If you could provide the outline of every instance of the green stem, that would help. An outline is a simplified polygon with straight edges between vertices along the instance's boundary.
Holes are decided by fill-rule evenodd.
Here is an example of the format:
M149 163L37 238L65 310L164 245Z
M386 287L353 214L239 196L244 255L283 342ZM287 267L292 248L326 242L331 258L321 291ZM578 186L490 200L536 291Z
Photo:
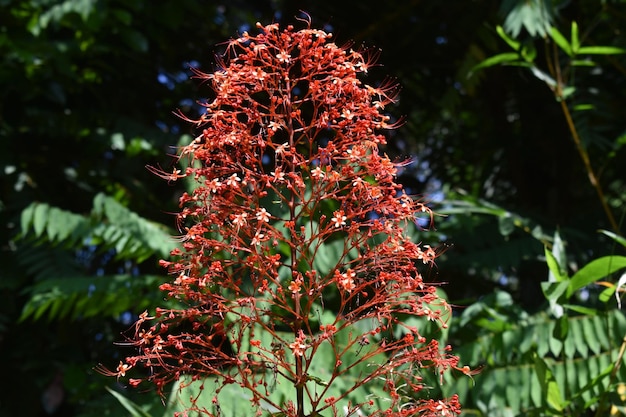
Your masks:
M591 165L587 151L583 145L575 125L563 94L562 87L565 84L563 78L558 57L558 50L555 43L552 42L552 56L550 56L549 49L550 45L546 44L546 60L549 73L556 80L556 86L549 86L553 92L556 99L560 102L561 108L576 147L579 154L582 160L590 182L596 191L604 211L614 232L620 234L619 227L606 200L601 186L597 176Z
M590 182L596 191L605 213L614 232L620 234L619 227L607 202L596 174L592 167L587 151L582 144L580 137L575 126L568 107L564 99L560 95L558 90L557 93L557 98L560 98L561 107L569 129L579 154L582 160Z
M582 160L590 182L595 189L604 211L614 232L620 234L619 227L607 202L603 191L597 176L591 165L588 153L583 145L575 125L563 94L562 87L565 84L563 78L558 57L559 55L555 44L552 42L552 58L546 49L546 58L549 72L556 81L556 86L552 88L555 98L560 102L561 108L576 147L579 154Z

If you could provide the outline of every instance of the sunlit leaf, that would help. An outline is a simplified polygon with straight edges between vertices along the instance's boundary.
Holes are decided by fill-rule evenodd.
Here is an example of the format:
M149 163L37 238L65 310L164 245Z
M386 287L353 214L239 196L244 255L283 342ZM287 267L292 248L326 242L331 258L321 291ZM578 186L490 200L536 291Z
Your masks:
M570 64L573 66L584 67L592 67L596 66L596 63L594 61L586 59L584 60L579 59L575 59L570 62Z
M40 237L46 228L46 226L48 219L48 214L50 207L46 204L37 204L34 210L32 223L33 225L33 229L37 237Z
M589 46L587 47L581 47L578 51L579 54L600 55L611 55L622 54L626 53L626 49L617 47L609 46Z
M546 83L549 87L554 88L558 87L557 86L557 82L548 74L537 67L533 65L530 69L533 75L540 80Z
M535 371L545 397L545 401L547 402L548 406L557 411L561 412L566 404L562 396L558 385L552 372L544 360L535 355L534 359L535 363Z
M583 287L609 275L623 268L626 268L626 257L622 256L607 256L595 260L586 265L582 268L571 278L569 287L567 293L567 297L570 297L574 292Z
M530 43L525 43L520 52L522 57L523 57L526 62L531 63L535 60L537 54L537 50L532 42L528 42Z
M571 48L574 55L578 52L580 46L579 39L578 30L578 26L576 22L572 20L571 29Z
M606 230L600 230L600 233L604 234L623 246L626 247L626 238L620 235L618 235L613 232Z
M557 260L556 256L546 247L544 251L546 259L547 264L550 272L554 278L554 282L561 282L568 279L567 273L565 271L561 266Z
M504 29L515 37L518 37L523 27L532 36L545 36L550 27L553 17L553 11L548 2L537 0L513 0L503 2L502 10L506 13L506 18L504 24Z
M595 106L591 104L578 104L573 107L574 112L575 111L586 111L595 109Z
M502 26L498 25L497 27L496 25L496 31L501 38L514 50L517 51L520 49L521 42L515 40L507 34L504 30Z
M556 27L551 27L550 32L550 36L557 45L569 56L573 56L572 46L570 44L562 34L558 30Z
M506 53L502 53L491 57L486 59L471 69L470 74L471 74L481 69L487 68L492 66L514 62L519 60L519 55L515 52L510 52Z
M568 304L563 304L563 307L576 312L590 316L596 315L599 312L595 309L586 307L578 305Z
M564 100L570 97L576 92L576 88L572 86L568 86L568 87L563 88L561 92L561 96L558 98Z

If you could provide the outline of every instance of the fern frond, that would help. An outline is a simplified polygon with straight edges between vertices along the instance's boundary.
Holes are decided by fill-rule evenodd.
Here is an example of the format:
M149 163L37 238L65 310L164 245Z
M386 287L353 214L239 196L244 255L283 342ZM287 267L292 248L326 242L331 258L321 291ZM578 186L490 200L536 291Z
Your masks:
M115 239L103 239L109 244L114 245L120 257L124 258L128 257L133 258L140 262L153 254L165 258L175 246L175 241L165 228L157 223L148 220L129 210L114 199L103 194L98 194L94 200L93 215L99 219L107 219L107 228L103 233L110 237L115 235Z
M81 248L84 244L99 245L102 250L115 249L117 259L131 259L139 263L154 255L165 258L177 244L165 227L144 218L126 208L112 198L99 193L94 199L94 206L90 216L80 215L41 203L33 203L22 212L21 217L22 236L34 238L40 244L45 243L53 246L60 245L65 247Z
M49 278L34 285L30 290L32 295L24 307L20 320L32 319L36 320L45 316L50 320L69 318L73 319L100 316L107 316L117 318L121 314L127 311L140 312L150 307L149 297L138 298L137 294L144 294L155 291L162 277L150 275L137 276L125 275L112 275L110 276L80 276Z
M25 291L31 295L23 310L21 319L38 319L45 317L51 320L102 315L114 317L128 310L137 311L148 307L146 296L140 300L132 299L132 295L147 293L148 289L158 287L155 276L137 276L125 275L91 276L80 258L87 247L103 253L114 253L117 260L128 260L138 264L153 256L166 257L177 244L164 227L148 220L131 211L110 197L98 193L94 200L94 207L89 215L76 214L44 203L33 203L21 213L22 239L18 242L20 246L18 262L26 275L32 277L34 283Z
M458 392L462 401L468 408L477 407L484 415L493 416L523 415L539 409L545 409L546 393L542 391L533 358L535 354L543 360L553 374L561 393L579 409L593 408L601 394L611 390L616 381L626 380L626 364L622 363L618 370L614 370L623 338L626 333L626 319L620 310L613 310L594 316L578 316L568 318L569 330L564 340L557 339L553 334L557 321L543 314L502 332L491 332L478 338L473 342L456 348L462 362L474 366L486 364L482 371L474 377L475 386L469 387L466 380L460 379L442 387L445 392ZM613 372L617 372L614 380L609 376Z

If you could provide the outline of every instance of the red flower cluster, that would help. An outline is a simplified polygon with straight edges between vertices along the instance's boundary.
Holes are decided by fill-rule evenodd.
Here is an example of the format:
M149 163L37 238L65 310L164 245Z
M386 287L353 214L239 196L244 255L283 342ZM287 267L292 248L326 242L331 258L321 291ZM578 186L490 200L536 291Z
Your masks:
M218 377L222 384L236 384L248 391L252 405L267 404L287 416L347 413L336 405L358 388L381 381L388 398L384 409L374 409L372 399L350 400L350 412L389 416L420 415L451 415L461 413L456 396L449 400L418 400L415 395L423 388L422 374L427 367L440 374L451 368L468 371L457 366L458 359L402 321L401 316L422 316L446 326L436 306L448 308L419 272L418 266L432 264L436 256L434 249L414 243L404 229L420 215L433 216L426 206L407 195L395 180L397 165L378 150L385 141L382 131L394 127L383 109L394 100L395 87L390 84L374 87L364 84L357 76L366 73L371 63L359 52L333 44L330 34L309 27L299 31L274 25L258 26L260 33L255 36L246 33L230 42L220 69L212 74L196 73L212 85L216 95L196 122L202 133L179 151L179 157L189 159L186 170L159 174L169 180L192 176L198 183L194 191L181 196L178 220L184 229L183 248L172 253L174 261L161 261L175 278L160 287L181 304L179 309L157 310L154 318L142 315L130 340L139 353L126 359L112 375L125 376L134 367L150 369L144 378L130 379L133 386L147 379L161 391L165 384L188 374L194 379ZM336 360L323 384L309 373L317 352L330 347ZM280 403L270 398L271 385L278 375L293 386L293 399ZM330 391L333 384L345 377L359 364L366 370L342 392ZM382 354L386 359L375 366L367 366Z

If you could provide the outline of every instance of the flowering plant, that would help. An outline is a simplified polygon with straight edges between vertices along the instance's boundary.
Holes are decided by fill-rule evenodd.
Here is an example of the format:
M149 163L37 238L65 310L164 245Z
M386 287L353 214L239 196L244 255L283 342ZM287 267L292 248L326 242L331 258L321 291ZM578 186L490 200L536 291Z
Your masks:
M414 243L404 229L421 215L432 221L430 209L405 193L394 180L398 166L378 150L386 141L382 131L394 128L383 108L394 101L395 86L389 83L374 88L358 79L372 64L362 53L335 45L323 30L258 25L259 35L245 34L229 42L219 69L210 75L198 71L196 76L209 82L216 94L198 120L192 120L202 131L193 141L180 149L179 157L191 160L185 171L154 171L170 181L189 176L198 186L180 198L179 225L184 231L182 249L173 251L173 260L161 262L175 278L160 287L181 306L176 309L157 309L155 315L142 314L129 341L139 352L125 359L111 375L124 376L133 368L148 368L144 376L129 379L132 386L151 381L161 393L167 383L187 377L194 381L218 380L212 408L197 405L192 397L192 407L208 416L219 414L219 392L231 384L244 390L258 416L271 409L277 415L304 417L325 413L335 415L433 416L459 414L460 409L456 395L449 399L417 399L417 393L424 388L422 373L429 368L441 377L450 367L468 373L448 351L420 334L420 329L405 323L403 316L425 317L443 326L447 304L422 277L417 266L433 264L437 253L431 247ZM382 402L371 397L353 398L359 388L382 384ZM293 397L278 401L271 395L276 383L292 387ZM329 356L333 359L322 376L314 374L316 358ZM358 375L346 383L348 374Z

